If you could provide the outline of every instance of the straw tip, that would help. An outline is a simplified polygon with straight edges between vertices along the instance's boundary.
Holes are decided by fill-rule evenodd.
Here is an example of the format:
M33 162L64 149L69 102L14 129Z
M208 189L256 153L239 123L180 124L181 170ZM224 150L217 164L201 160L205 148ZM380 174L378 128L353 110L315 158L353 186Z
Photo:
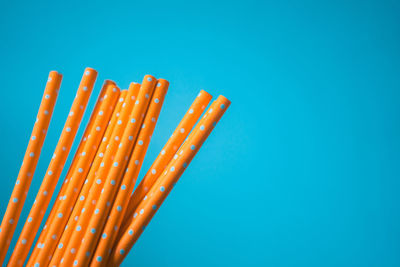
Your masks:
M98 72L94 69L90 67L86 67L84 72L86 75L93 74L97 75Z
M212 95L206 91L202 89L201 88L199 95L200 97L200 95L205 96L210 100L212 99Z
M156 78L154 76L147 74L146 76L145 74L143 81L146 82L152 82L156 81Z
M112 85L116 85L116 82L112 81L114 80L106 79L104 82L105 85L112 84Z
M164 86L168 87L170 83L169 82L168 80L161 78L159 79L157 79L157 86Z
M222 95L220 95L217 100L219 100L219 101L224 103L224 104L227 108L231 103L231 101L224 96Z

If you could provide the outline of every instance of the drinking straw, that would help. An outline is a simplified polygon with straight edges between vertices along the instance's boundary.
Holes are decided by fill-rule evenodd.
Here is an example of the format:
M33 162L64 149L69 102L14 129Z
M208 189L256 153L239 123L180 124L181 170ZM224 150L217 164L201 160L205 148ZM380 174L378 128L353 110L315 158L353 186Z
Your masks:
M180 149L174 158L168 165L167 169L157 181L150 190L147 196L140 203L135 212L135 217L127 232L125 232L121 240L116 245L106 266L119 266L156 212L180 177L214 127L230 104L229 100L221 95L208 110L204 119L198 124Z
M140 89L140 84L135 83L131 83L126 99L126 105L118 116L119 119L113 130L112 135L106 148L106 150L103 154L99 154L96 160L100 160L100 168L96 169L97 173L89 173L88 178L92 181L88 195L83 193L79 196L78 207L74 209L74 215L69 219L70 226L65 238L59 242L58 247L65 248L63 258L57 263L58 257L51 264L58 264L66 266L71 266L76 252L80 245L90 217L95 207L93 203L97 202L103 187L103 182L108 173L109 168L111 167L113 158L120 144L120 136L123 135L125 128L129 121L129 117L134 105L137 96ZM79 229L79 231L74 231L75 229ZM82 204L79 202L84 201Z
M114 110L111 118L110 123L107 128L103 138L100 146L97 152L91 168L87 177L87 182L85 182L79 195L78 201L75 204L74 208L70 217L69 218L66 229L64 231L53 256L51 261L50 266L58 264L64 252L65 248L67 244L73 229L74 229L76 220L75 219L80 213L85 202L84 201L93 182L94 173L96 172L101 162L102 158L110 139L114 128L117 123L119 113L122 107L128 91L123 89L120 94L120 98L115 109Z
M119 188L113 205L110 212L109 218L106 223L94 255L95 259L101 257L103 263L107 261L108 256L118 232L113 229L119 229L125 211L128 204L128 200L132 192L148 147L152 135L156 125L157 120L161 110L164 99L168 89L169 83L163 79L159 79L146 115L135 146L130 159L127 170L123 176L120 188ZM100 266L101 262L96 261L92 261L92 266Z
M35 260L34 266L47 266L56 245L64 229L66 223L70 215L76 199L85 180L91 164L109 121L112 111L109 106L114 107L119 94L119 88L109 85L105 97L108 96L102 103L102 107L100 111L103 111L102 115L97 116L95 120L94 126L89 134L83 150L84 156L80 157L75 169L70 176L68 186L56 213L57 214L49 227L47 235Z
M84 241L77 252L77 255L74 262L74 265L81 266L87 266L90 261L90 257L93 253L107 217L117 189L118 189L122 174L126 166L140 128L144 117L156 84L156 79L149 75L145 75L140 91L128 124L121 139L120 147L118 149L113 164L108 174L104 187L104 192L100 196L93 214L88 223L88 227L84 235ZM158 102L159 100L155 99L154 101Z
M62 75L55 71L51 71L49 75L35 123L19 174L4 216L0 228L0 265L2 265L21 213L37 164L46 135L56 101L61 83Z
M179 124L178 125L168 141L144 177L131 196L128 207L125 212L123 222L119 231L119 236L125 231L127 226L130 225L134 211L139 203L158 178L183 142L188 135L208 104L211 100L212 96L204 90L201 90Z
M85 130L73 159L66 176L64 177L69 177L72 171L75 167L79 157L80 156L88 135L93 125L95 118L99 110L105 94L108 84L112 84L116 86L115 82L109 80L105 80L96 102L96 103ZM65 192L67 183L63 182L55 202L48 217L45 225L41 232L37 243L41 245L46 235L47 231L47 225L49 225L53 219L54 215L63 196ZM33 264L30 262L33 261L38 251L38 247L37 249L36 245L30 257L28 262L28 266Z
M60 176L74 140L85 110L95 82L97 75L97 71L86 67L85 74L88 70L89 75L84 74L62 132L47 170L40 188L19 238L8 264L10 266L22 265L24 263L35 236L33 233L37 232L50 201L57 183Z

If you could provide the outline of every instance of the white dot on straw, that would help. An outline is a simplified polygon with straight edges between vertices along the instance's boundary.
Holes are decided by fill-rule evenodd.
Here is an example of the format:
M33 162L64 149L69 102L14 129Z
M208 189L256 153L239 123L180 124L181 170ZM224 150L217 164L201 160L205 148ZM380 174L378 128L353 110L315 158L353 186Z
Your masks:
M97 256L96 260L99 262L101 262L102 261L102 257L101 256Z
M36 140L36 136L32 136L31 140Z
M70 132L71 130L70 126L69 128L68 126L66 129L67 132Z
M9 222L11 224L15 223L14 222L14 219L10 219Z
M117 206L117 211L121 211L122 209L122 207L121 206Z
M13 198L13 202L16 203L18 202L18 198Z
M32 217L29 217L28 220L28 222L32 222L33 218L32 220Z
M52 235L52 239L54 240L58 237L55 235L56 234Z
M30 157L34 157L34 153L32 151L29 155Z
M100 131L101 129L100 125L99 127L98 125L96 128L96 131Z
M139 164L139 160L135 160L135 164L138 165Z
M89 75L90 73L91 72L87 70L86 72L85 70L85 75Z
M141 140L139 140L138 143L139 145L143 145L143 141Z
M48 95L47 93L45 96L45 99L49 99L50 97L49 93Z
M170 169L171 173L172 172L176 169L175 168L173 165Z
M122 120L118 120L118 122L117 122L119 125L122 124Z
M50 114L49 113L48 110L45 110L44 113L46 115Z
M61 214L60 212L58 215L59 218L62 218L63 216L62 212Z
M99 184L101 184L101 179L97 179L96 183Z
M152 79L153 78L149 77L148 76L147 81L151 82L149 81L152 81Z
M200 127L200 131L201 129L202 131L205 129L204 125L201 125Z
M93 228L89 231L93 234L97 233L96 232L96 229L94 228Z
M73 254L77 251L73 248L71 250L72 255Z
M76 231L81 231L81 226L77 226Z
M126 188L126 185L122 185L121 188L123 190L127 189Z
M160 189L161 192L164 192L165 191L165 187L163 186L161 186Z
M116 181L115 180L111 180L111 185L115 185L116 183Z
M159 99L157 97L154 101L155 103L159 103Z
M165 150L162 150L161 153L163 156L165 154Z
M154 169L152 169L151 173L154 174L156 174L156 170Z
M131 123L135 123L136 121L133 117L131 120Z
M191 147L191 150L193 150L195 149L195 145L191 145L190 149Z
M144 209L141 209L139 213L142 214L144 213Z
M82 167L81 169L80 167L78 170L79 173L82 173L83 171Z
M181 133L184 133L185 131L184 127L183 129L182 127L180 130Z
M46 196L48 193L49 192L45 191L42 193Z
M113 166L116 167L118 166L118 162L114 162Z
M52 175L53 173L54 172L50 170L48 173L48 175Z

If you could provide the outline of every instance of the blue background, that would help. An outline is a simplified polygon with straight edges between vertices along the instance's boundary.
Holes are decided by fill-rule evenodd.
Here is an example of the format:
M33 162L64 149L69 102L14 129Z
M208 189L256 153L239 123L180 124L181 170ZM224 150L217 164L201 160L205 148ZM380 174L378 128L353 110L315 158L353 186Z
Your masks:
M26 148L49 70L59 70L64 76L59 98L41 157L18 228L20 230L41 182L71 104L85 66L91 66L100 72L90 104L91 109L104 79L113 79L123 88L149 74L168 79L171 84L141 175L150 165L201 88L216 96L223 93L233 103L125 261L125 266L400 266L400 217L399 213L400 189L400 91L400 4L396 1L196 1L115 1L111 2L87 1L69 1L65 3L37 1L3 1L1 5L0 28L0 59L1 98L0 111L1 168L0 215L4 214Z

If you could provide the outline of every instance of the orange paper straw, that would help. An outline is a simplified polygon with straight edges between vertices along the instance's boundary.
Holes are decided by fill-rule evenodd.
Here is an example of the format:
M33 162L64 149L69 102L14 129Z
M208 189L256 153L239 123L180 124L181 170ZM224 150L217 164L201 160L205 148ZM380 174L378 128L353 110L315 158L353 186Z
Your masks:
M220 96L209 109L204 118L195 128L178 152L175 157L168 165L167 169L157 181L150 190L147 196L141 202L137 208L134 215L135 217L127 232L125 232L122 238L115 247L107 266L119 266L141 234L147 225L176 183L205 140L230 104L229 100L222 96Z
M110 80L106 80L103 85L90 118L83 135L68 171L65 177L69 177L73 169L75 169L76 164L81 153L85 143L88 135L93 125L95 118L99 110L105 94L108 84L112 84L116 87L115 82ZM47 231L47 225L49 225L53 219L54 215L63 196L65 192L67 183L63 182L55 202L48 217L45 225L41 232L37 243L40 244L42 243L46 235ZM28 266L32 265L32 262L35 258L37 254L39 249L35 246L34 250L31 255L28 262Z
M149 75L145 75L140 91L128 124L121 139L120 147L118 149L112 166L109 172L104 185L104 191L101 195L96 205L96 209L88 223L88 227L84 235L84 241L78 250L74 265L81 266L87 266L93 253L99 237L103 228L115 196L116 190L118 189L122 176L122 172L124 171L137 136L140 128L156 84L156 79ZM160 100L155 99L156 102Z
M212 96L202 89L190 107L166 144L136 189L130 199L128 207L125 212L123 222L119 232L119 236L125 231L127 226L131 223L133 214L137 206L147 192L153 185L170 161L185 139L188 135L208 104L211 100Z
M95 259L102 258L102 262L98 262L97 260L92 261L91 266L104 266L117 234L117 232L113 229L119 229L123 216L128 204L128 200L132 192L146 153L152 135L155 128L158 117L161 110L164 99L167 92L169 83L163 79L159 79L146 115L130 160L128 166L127 170L124 175L114 203L111 209L109 217L106 223L94 255ZM153 101L157 99L160 101Z
M101 111L103 111L102 115L97 116L92 130L88 136L87 141L83 150L84 155L79 158L76 168L70 176L68 186L61 202L60 203L53 221L49 227L47 235L41 246L41 250L38 254L35 260L34 266L47 266L53 252L64 229L66 223L70 215L78 195L89 171L92 162L102 138L119 95L119 89L109 84L105 97L108 97L103 101Z
M59 261L54 260L53 264L63 266L71 266L76 252L80 245L84 234L86 230L87 224L94 209L97 201L103 188L103 181L107 175L113 159L120 143L120 138L123 134L140 88L140 84L131 83L125 103L125 106L119 114L117 113L118 120L113 130L111 137L104 153L97 156L95 161L100 161L100 168L97 169L95 173L89 173L89 178L91 182L89 193L85 195L84 192L80 195L78 203L80 206L74 209L75 215L70 219L71 225L68 234L71 237L63 240L64 243L59 242L58 247L65 247L63 258ZM75 220L72 223L71 220ZM80 231L75 231L76 229Z
M62 75L55 71L51 71L48 77L46 86L37 117L20 171L8 205L0 227L0 265L2 265L21 213L37 164L53 111L55 105L62 79Z
M19 266L24 263L30 248L33 242L35 235L39 228L52 196L57 183L60 176L74 140L89 99L97 76L97 71L86 67L85 74L88 70L90 75L84 75L83 77L65 124L52 158L40 188L19 238L9 262L7 266Z

